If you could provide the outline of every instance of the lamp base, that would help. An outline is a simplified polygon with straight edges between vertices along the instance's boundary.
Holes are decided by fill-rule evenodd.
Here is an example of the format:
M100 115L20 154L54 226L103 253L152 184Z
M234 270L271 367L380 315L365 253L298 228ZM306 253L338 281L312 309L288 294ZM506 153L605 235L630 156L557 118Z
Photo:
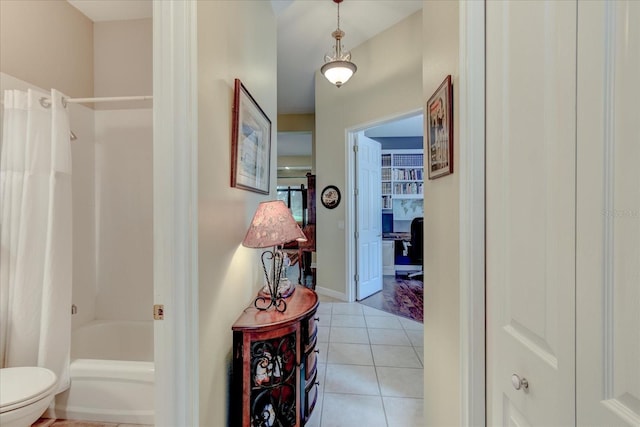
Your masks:
M278 288L277 293L283 298L287 298L291 296L295 290L295 285L289 279L285 278L286 279L281 279ZM269 299L271 298L271 294L269 288L266 283L265 286L259 291L258 296Z

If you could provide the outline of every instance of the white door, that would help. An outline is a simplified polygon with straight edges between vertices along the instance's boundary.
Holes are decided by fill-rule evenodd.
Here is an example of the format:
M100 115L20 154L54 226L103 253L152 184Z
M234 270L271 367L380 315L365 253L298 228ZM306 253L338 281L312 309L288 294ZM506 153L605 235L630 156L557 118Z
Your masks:
M578 113L577 252L577 391L577 425L640 426L640 129L640 83L640 3L636 1L611 2L578 2L578 44L589 48L578 52Z
M486 2L486 178L487 398L487 426L573 426L575 422L575 172L576 44L576 1L571 1ZM528 389L517 380L528 380Z
M361 300L377 292L382 290L382 232L381 199L381 148L380 143L364 136L362 132L356 135L356 172L357 176L356 193L356 208L357 212L356 237L357 256L356 299Z

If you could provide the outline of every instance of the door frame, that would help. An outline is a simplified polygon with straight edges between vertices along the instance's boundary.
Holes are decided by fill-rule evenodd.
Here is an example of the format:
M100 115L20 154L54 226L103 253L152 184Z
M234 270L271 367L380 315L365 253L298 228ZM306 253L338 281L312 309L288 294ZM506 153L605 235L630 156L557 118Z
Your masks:
M197 3L189 1L153 1L153 162L154 304L164 304L164 320L154 320L155 404L155 426L199 425L198 282L198 235L197 150L198 146L197 21Z
M357 181L356 158L354 150L356 134L369 128L382 125L391 122L415 116L424 113L423 109L419 108L405 113L388 116L365 123L356 125L345 129L346 153L345 157L346 161L345 168L346 174L345 217L346 215L345 234L345 244L347 255L347 259L345 283L347 283L346 296L348 302L352 302L356 301L356 284L354 278L357 271L357 246L355 240L355 236L357 216L355 190Z
M459 250L460 304L459 308L460 320L460 424L470 426L486 426L485 311L485 93L485 2L468 2L460 1L459 6L459 113L460 187Z

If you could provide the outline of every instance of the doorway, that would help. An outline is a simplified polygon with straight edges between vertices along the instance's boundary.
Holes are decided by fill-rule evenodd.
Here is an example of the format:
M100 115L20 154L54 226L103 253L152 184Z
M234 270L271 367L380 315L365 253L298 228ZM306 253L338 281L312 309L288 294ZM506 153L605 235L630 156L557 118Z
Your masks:
M349 276L354 278L348 292L351 301L357 301L372 307L422 322L423 298L423 284L422 249L423 235L421 226L423 215L423 120L422 111L414 111L409 113L348 130L348 193L352 199L350 205L354 207L347 215L350 229L349 236ZM376 145L379 154L372 160L371 156ZM371 172L372 164L377 174Z

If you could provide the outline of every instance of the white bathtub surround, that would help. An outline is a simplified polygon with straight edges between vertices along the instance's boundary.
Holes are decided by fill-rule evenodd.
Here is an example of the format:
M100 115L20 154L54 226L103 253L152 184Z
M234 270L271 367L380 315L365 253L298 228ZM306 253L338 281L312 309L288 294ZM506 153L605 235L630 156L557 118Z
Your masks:
M49 415L65 419L76 419L114 423L154 424L154 384L153 341L153 321L94 321L81 327L73 332L72 340L71 387L56 397L55 406L55 413Z
M0 237L2 248L0 259L0 351L2 366L40 366L52 370L59 379L57 391L67 389L69 381L68 374L71 320L70 308L71 304L72 249L71 169L70 129L68 111L62 103L62 94L54 89L49 93L42 93L31 89L26 92L15 90L4 92L3 137L0 170ZM41 97L47 98L49 106L40 102Z
M151 320L153 301L153 129L152 109L131 109L126 110L105 110L95 111L95 141L96 253L96 318L119 320Z
M71 353L72 359L97 359L153 362L154 350L153 325L152 321L113 321L95 320L72 332Z

